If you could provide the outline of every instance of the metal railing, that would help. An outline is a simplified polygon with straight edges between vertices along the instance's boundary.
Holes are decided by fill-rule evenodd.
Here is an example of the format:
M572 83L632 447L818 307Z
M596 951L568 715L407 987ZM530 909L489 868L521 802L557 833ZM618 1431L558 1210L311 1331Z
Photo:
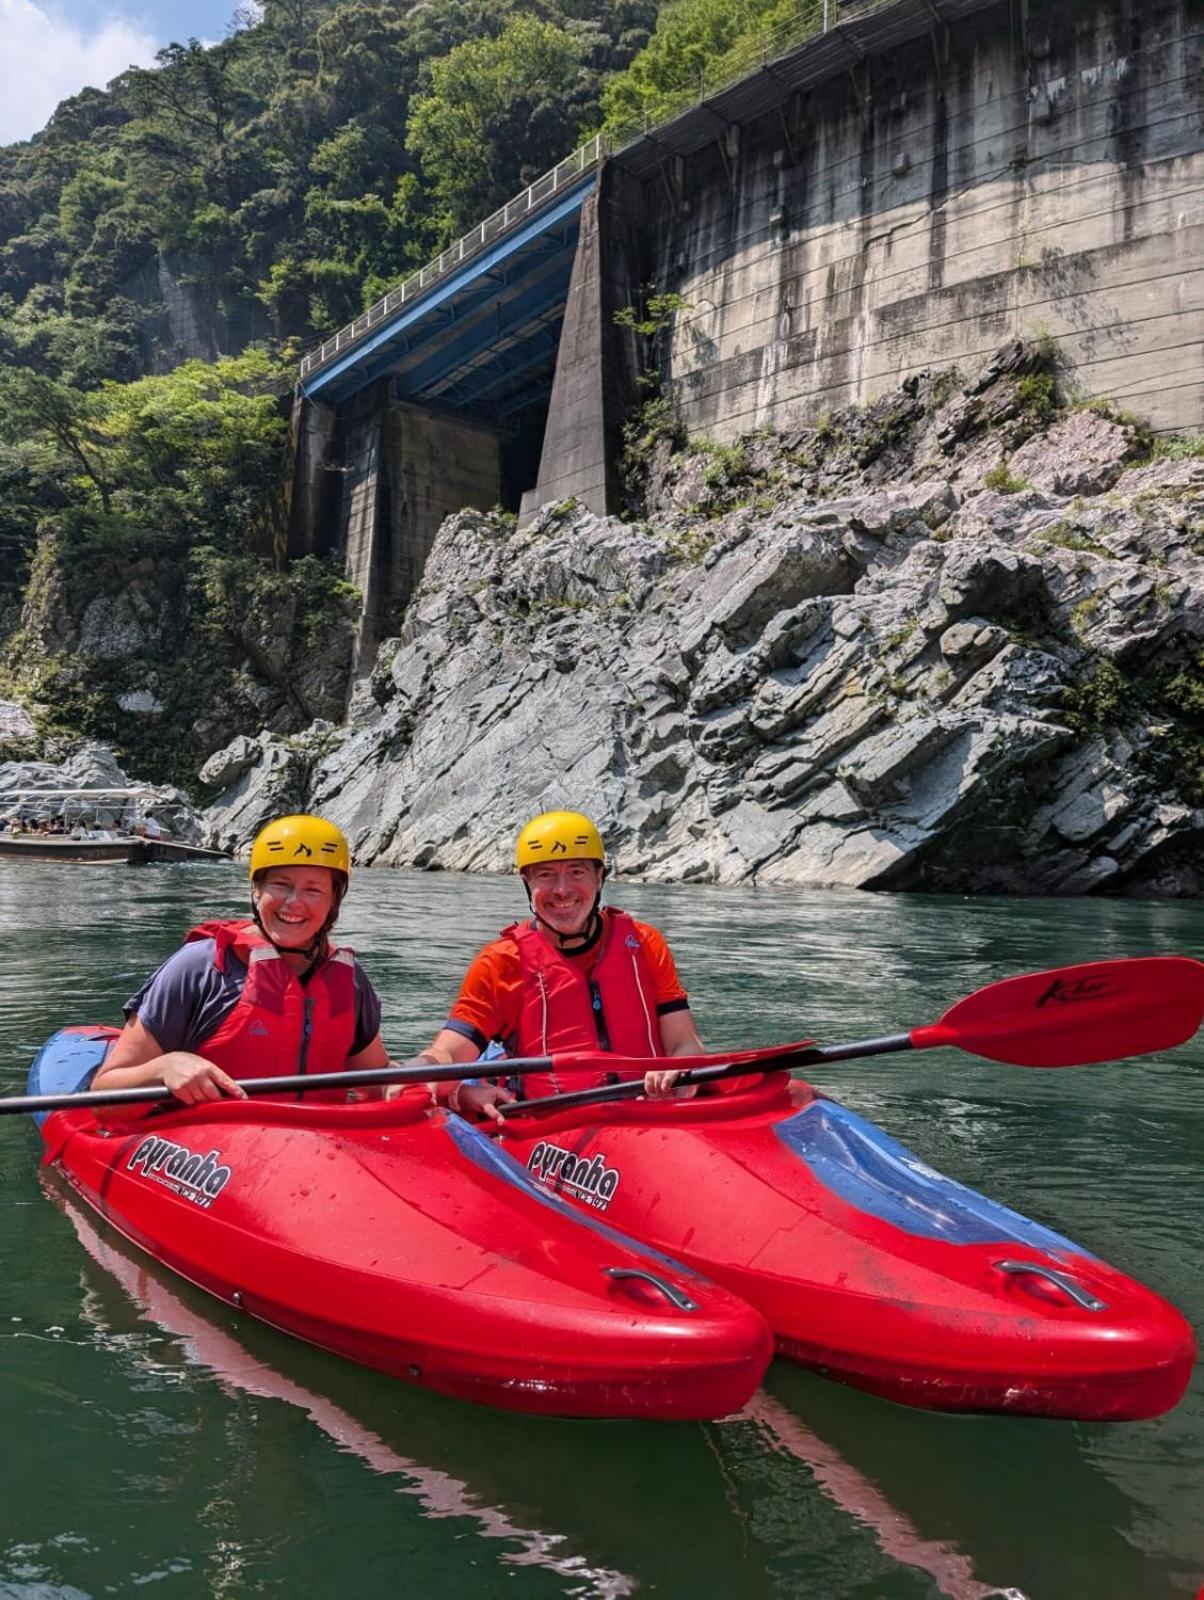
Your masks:
M362 315L302 358L300 373L302 382L335 358L342 351L354 345L389 315L417 298L455 268L472 259L522 219L537 210L601 162L782 55L845 20L857 17L886 4L885 0L800 0L799 14L772 28L760 29L742 38L728 51L658 95L656 110L596 135L378 301Z

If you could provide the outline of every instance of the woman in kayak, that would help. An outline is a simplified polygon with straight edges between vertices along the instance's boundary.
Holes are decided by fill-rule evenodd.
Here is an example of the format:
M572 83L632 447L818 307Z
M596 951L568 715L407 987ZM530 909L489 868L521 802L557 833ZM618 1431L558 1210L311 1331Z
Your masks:
M126 1026L93 1081L92 1089L122 1089L162 1083L184 1104L244 1095L238 1079L387 1065L388 1057L380 1037L380 1001L352 952L334 947L329 937L349 882L350 858L346 837L333 824L314 816L288 816L268 824L254 839L250 859L252 920L214 921L198 926L125 1005Z
M579 812L546 812L527 824L518 838L516 860L533 916L507 928L473 960L447 1022L415 1063L445 1064L475 1060L491 1040L501 1040L511 1055L528 1056L567 1050L609 1051L630 1056L692 1055L703 1050L672 955L658 930L600 902L607 867L602 840L593 822ZM436 1097L456 1110L482 1113L501 1122L503 1106L521 1093L527 1098L586 1088L619 1079L603 1069L528 1075L513 1088L473 1081L437 1086ZM668 1093L680 1074L672 1069L647 1072L645 1091L656 1098Z

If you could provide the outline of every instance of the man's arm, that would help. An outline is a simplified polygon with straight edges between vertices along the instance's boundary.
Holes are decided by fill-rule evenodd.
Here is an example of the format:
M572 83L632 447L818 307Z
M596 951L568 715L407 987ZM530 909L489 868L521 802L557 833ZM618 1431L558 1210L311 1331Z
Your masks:
M659 1018L662 1052L668 1056L698 1054L706 1050L696 1029L692 1015L687 1007L666 1013ZM671 1091L680 1076L679 1071L669 1070L649 1071L645 1077L645 1092L651 1098L663 1097Z
M476 1044L462 1033L446 1027L440 1029L430 1044L414 1059L418 1063L425 1062L432 1065L447 1065L472 1061L478 1058L480 1052Z
M692 1014L687 1008L663 1015L660 1019L660 1030L664 1054L669 1056L705 1053L705 1047L697 1031Z
M440 1081L430 1085L435 1100L455 1111L487 1116L500 1124L505 1120L499 1107L514 1101L515 1095L503 1086L494 1084ZM446 1065L477 1061L480 1052L476 1043L454 1029L442 1028L426 1048L407 1065Z

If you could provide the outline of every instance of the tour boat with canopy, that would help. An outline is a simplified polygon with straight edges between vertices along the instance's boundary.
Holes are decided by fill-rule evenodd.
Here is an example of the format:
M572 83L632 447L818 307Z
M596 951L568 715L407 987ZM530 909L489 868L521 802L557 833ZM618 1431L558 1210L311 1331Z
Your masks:
M73 864L141 864L192 861L220 861L229 859L229 852L205 847L167 835L155 817L154 806L163 800L157 791L143 786L72 788L26 787L0 791L0 860Z

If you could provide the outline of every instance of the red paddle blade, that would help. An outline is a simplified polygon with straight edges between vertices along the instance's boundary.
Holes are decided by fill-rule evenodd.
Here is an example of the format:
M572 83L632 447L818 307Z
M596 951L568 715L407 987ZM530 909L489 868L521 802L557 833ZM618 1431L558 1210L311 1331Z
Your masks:
M627 1057L596 1051L559 1051L550 1058L554 1072L602 1069L609 1073L637 1072L642 1075L647 1071L670 1068L683 1070L728 1065L746 1065L769 1066L779 1059L787 1059L813 1048L814 1040L804 1040L799 1042L751 1049L667 1057Z
M1182 956L1158 956L1095 962L1046 971L997 982L956 1003L935 1026L915 1029L910 1036L914 1048L952 1045L994 1061L1039 1068L1083 1065L1172 1049L1193 1036L1204 1018L1204 963Z

